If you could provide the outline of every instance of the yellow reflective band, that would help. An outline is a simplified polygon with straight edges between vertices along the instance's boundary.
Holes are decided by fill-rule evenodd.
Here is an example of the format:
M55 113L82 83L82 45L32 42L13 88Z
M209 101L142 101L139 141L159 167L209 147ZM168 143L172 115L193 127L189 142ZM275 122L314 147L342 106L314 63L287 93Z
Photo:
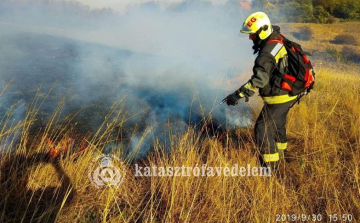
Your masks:
M277 52L277 54L275 56L276 63L278 63L279 59L285 57L283 56L287 55L287 52L284 46Z
M282 95L278 96L273 96L267 97L263 97L263 100L266 102L264 103L271 104L279 104L288 102L296 99L298 97L296 96L285 95Z
M285 150L287 147L287 143L283 143L277 142L276 145L277 149L281 150Z
M257 88L253 86L250 82L247 82L244 86L245 89L250 89L248 90L256 91L257 89Z
M265 162L275 162L279 160L279 153L275 153L273 154L263 154L263 158Z

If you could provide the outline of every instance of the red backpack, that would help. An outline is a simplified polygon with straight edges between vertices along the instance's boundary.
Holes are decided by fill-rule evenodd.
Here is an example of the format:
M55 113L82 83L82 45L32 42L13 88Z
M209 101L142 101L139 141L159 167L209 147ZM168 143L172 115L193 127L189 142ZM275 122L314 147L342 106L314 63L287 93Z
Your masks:
M298 95L302 93L306 94L310 92L314 85L315 81L315 75L314 68L306 55L310 56L311 54L302 50L301 46L299 44L289 40L281 34L281 39L276 39L270 40L266 43L277 42L283 44L287 52L288 58L288 65L283 74L281 74L282 81L281 88L288 91L290 95Z

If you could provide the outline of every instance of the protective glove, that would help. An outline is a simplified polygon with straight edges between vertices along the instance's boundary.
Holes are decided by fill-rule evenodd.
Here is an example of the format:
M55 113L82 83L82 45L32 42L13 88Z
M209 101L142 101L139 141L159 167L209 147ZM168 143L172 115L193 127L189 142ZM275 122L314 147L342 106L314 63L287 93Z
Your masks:
M225 101L228 106L233 105L231 106L235 106L242 97L239 95L238 91L235 91L235 92L229 95L225 98Z

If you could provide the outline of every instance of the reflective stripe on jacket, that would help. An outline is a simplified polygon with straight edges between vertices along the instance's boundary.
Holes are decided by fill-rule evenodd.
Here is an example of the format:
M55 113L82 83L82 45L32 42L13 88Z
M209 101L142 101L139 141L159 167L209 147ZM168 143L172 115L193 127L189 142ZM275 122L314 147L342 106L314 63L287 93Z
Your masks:
M297 96L290 96L287 90L281 89L282 80L280 76L281 72L287 65L287 53L285 48L282 42L280 41L281 39L280 31L274 27L274 31L263 43L261 47L253 68L253 75L250 80L245 84L250 84L250 89L258 88L260 95L266 103L270 104L274 104L285 103L296 99Z

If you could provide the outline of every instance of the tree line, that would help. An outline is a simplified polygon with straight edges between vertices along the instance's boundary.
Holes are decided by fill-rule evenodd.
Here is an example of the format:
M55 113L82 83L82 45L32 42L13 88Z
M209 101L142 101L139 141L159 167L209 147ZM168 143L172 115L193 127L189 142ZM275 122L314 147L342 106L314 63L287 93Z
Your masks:
M253 10L258 10L263 11L268 14L276 22L302 22L331 23L335 22L339 19L344 20L360 20L360 0L253 0L251 4Z

